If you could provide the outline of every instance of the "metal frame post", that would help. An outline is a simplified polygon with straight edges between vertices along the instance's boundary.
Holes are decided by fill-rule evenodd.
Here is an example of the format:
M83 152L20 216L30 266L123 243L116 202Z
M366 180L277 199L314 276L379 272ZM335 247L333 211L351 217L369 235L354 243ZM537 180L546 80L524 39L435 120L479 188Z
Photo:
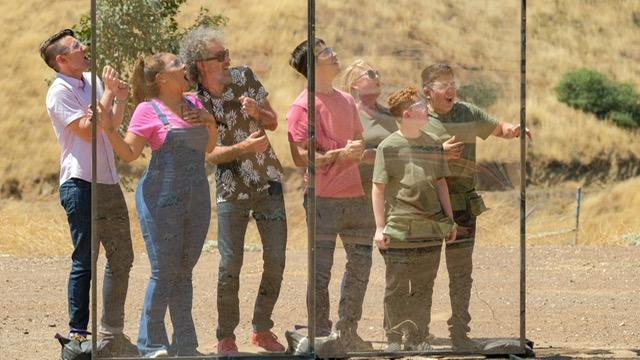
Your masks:
M520 72L521 76L520 85L520 126L521 130L520 143L520 347L525 354L526 340L526 137L525 133L526 125L526 0L521 0L521 63Z
M309 310L308 327L309 351L311 355L315 355L315 349L314 345L316 336L315 332L316 322L315 316L316 310L315 284L316 262L316 243L315 239L316 219L315 176L315 152L316 148L315 129L315 0L308 0L307 68L307 84L308 96L307 100L308 108L308 148L307 159L308 163L307 204L308 244L308 302Z
M92 104L91 106L93 113L91 125L92 143L92 162L91 171L92 175L91 190L91 312L91 329L92 355L97 357L97 270L97 263L99 247L96 222L97 214L97 146L96 140L97 132L97 118L98 114L97 107L97 77L96 60L97 56L96 47L96 26L97 22L96 15L96 0L91 0L91 62Z

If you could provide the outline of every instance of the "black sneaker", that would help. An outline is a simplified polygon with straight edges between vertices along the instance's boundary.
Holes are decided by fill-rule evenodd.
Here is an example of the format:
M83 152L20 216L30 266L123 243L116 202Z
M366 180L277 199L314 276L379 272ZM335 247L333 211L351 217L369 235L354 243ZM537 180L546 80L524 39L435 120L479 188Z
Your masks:
M123 334L117 334L113 335L106 335L100 339L98 346L100 356L106 356L110 357L125 356L123 357L132 356L137 356L138 352L137 347L131 341L129 337Z
M480 343L470 338L466 334L464 335L452 336L451 339L452 345L452 349L455 350L469 352L478 352L483 350L483 345Z
M371 342L363 340L355 331L341 331L340 333L339 340L341 343L343 349L347 352L363 352L372 351L373 349Z

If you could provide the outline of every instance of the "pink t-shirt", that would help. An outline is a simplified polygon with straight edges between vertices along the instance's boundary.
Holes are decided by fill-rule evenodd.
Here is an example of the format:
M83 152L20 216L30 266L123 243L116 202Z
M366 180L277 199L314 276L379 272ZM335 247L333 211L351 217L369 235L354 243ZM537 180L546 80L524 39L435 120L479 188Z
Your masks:
M334 89L333 94L326 94L316 93L315 99L316 115L316 149L323 152L334 149L346 147L347 140L352 140L357 136L362 134L363 130L354 99L350 94ZM316 168L316 195L320 197L337 198L359 197L364 195L357 161L340 161L325 166ZM305 88L296 99L290 108L287 114L288 137L290 142L302 142L307 140L308 117L307 92Z
M144 137L151 148L154 151L160 148L166 137L168 130L157 115L150 102L141 102L136 108L129 124L128 131L139 136ZM193 125L183 120L158 99L154 98L153 100L167 117L169 123L172 128L187 128ZM196 96L187 95L186 98L194 104L198 109L202 109L203 105Z

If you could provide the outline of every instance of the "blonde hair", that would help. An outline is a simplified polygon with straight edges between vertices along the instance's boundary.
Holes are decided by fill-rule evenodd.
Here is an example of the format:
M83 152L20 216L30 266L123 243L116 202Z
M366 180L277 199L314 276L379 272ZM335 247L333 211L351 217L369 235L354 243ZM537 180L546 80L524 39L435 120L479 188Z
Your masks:
M161 52L146 57L140 56L135 64L132 76L132 86L133 98L136 106L141 103L159 95L159 89L156 80L156 75L161 71L165 69L166 64L162 57L168 53Z
M349 93L358 101L358 97L356 93L353 88L355 82L362 77L362 73L356 70L364 69L373 68L370 64L365 61L361 59L357 59L345 69L345 73L343 79L343 83L342 90Z
M415 86L410 86L403 89L397 91L391 94L388 98L389 110L393 116L395 116L398 121L398 118L402 117L402 113L406 110L419 99L419 91Z

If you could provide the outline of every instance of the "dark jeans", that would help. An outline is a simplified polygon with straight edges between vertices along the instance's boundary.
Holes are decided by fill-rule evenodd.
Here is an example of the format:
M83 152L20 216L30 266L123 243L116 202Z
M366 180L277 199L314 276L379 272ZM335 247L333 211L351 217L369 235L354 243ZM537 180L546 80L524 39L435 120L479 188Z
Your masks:
M274 306L279 296L285 265L285 259L287 236L287 226L285 208L281 183L272 183L268 194L251 198L247 200L223 202L217 203L218 229L218 246L221 257L219 265L217 292L218 324L216 335L219 340L228 337L235 337L234 331L239 323L239 297L238 299L240 273L243 262L246 229L251 215L255 220L262 242L264 267L253 313L252 326L254 331L262 331L269 330L275 325L271 318Z
M134 258L130 233L128 210L119 185L98 184L97 209L98 213L96 217L98 240L105 248L107 261L105 267L103 285L103 304L101 324L101 332L109 334L117 334L122 332L124 320L124 307L127 291L130 270ZM68 285L69 325L72 330L86 330L88 325L91 273L91 182L73 178L64 182L59 189L61 204L66 211L73 245L72 262Z
M448 320L449 330L452 337L457 337L466 335L470 330L469 324L471 320L469 310L469 306L472 284L472 272L473 268L472 257L474 245L476 226L476 218L472 216L466 211L454 211L454 219L458 226L458 231L456 241L446 245L445 253L447 269L449 274L449 290L452 313L452 317Z
M368 205L364 197L354 198L325 198L317 197L316 202L316 266L315 293L307 295L308 307L308 317L315 316L317 336L327 336L331 331L332 323L329 317L330 311L329 286L337 235L340 235L346 253L347 261L341 283L338 313L338 320L335 326L336 330L355 332L362 313L362 306L368 283L372 260L372 240L375 229L370 226L370 220L367 216L363 216ZM311 308L309 300L310 296L315 296L315 313ZM305 196L305 210L307 207L307 200Z
M401 342L402 336L406 334L408 343L417 344L423 342L429 333L433 288L440 260L441 246L407 249L389 249L380 251L386 264L386 283L384 297L384 329L389 342Z

